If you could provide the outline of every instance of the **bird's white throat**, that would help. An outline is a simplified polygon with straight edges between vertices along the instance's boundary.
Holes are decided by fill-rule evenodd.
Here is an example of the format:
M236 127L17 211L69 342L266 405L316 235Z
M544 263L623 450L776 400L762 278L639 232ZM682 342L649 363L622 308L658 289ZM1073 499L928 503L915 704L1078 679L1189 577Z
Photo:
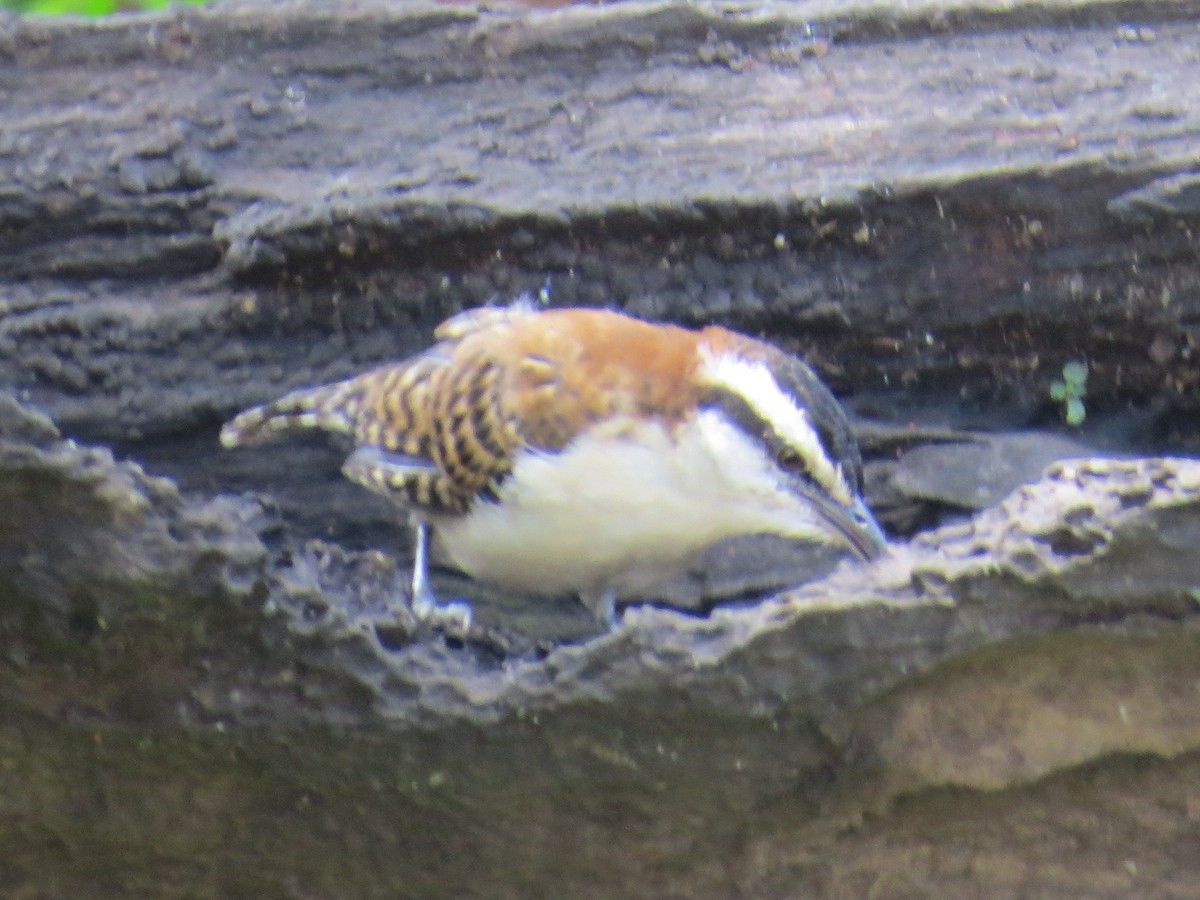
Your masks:
M499 502L478 502L466 517L431 519L441 549L451 563L475 578L512 592L535 596L614 596L620 599L652 599L655 586L680 573L707 548L728 537L762 532L798 538L818 538L827 531L806 501L785 488L764 449L716 410L703 410L671 430L660 422L613 419L596 426L556 454L523 450L498 493Z

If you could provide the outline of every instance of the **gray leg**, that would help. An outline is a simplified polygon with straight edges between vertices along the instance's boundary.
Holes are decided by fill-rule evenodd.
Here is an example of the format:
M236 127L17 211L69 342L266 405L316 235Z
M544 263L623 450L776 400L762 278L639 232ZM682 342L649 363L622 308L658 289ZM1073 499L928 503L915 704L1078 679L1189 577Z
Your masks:
M418 619L424 619L436 608L437 602L429 582L428 571L428 547L429 525L418 522L415 526L415 536L414 559L411 588L412 610Z
M580 596L581 602L603 623L611 630L620 624L621 618L617 611L616 604L617 599L615 591L610 590L593 592L586 592Z
M412 592L411 608L415 618L419 621L443 627L456 634L465 635L470 629L472 614L470 605L460 600L440 605L433 591L428 577L428 558L429 526L425 522L414 523L415 536L414 559L411 588Z

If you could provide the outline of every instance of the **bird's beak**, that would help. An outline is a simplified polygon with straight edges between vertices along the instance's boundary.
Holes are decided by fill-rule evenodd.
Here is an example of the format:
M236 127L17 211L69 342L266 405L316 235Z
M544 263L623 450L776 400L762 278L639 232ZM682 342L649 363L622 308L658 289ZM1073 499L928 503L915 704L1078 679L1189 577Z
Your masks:
M800 491L811 503L815 510L836 535L840 536L858 559L868 561L879 558L887 549L887 540L876 520L861 498L856 497L852 505L847 507L820 491L806 486Z

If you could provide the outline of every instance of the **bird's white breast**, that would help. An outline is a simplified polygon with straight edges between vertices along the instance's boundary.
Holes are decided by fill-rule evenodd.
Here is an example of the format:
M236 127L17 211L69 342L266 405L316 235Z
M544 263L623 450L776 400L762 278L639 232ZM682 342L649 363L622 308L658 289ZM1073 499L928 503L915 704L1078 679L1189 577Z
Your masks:
M523 452L499 492L499 503L479 502L465 517L432 520L441 547L450 562L473 577L509 591L535 596L579 595L593 600L607 593L621 599L653 599L653 587L685 569L706 547L735 535L769 533L805 538L823 532L805 501L784 489L762 448L715 411L705 411L676 426L674 433L660 422L614 419L592 428L559 453Z

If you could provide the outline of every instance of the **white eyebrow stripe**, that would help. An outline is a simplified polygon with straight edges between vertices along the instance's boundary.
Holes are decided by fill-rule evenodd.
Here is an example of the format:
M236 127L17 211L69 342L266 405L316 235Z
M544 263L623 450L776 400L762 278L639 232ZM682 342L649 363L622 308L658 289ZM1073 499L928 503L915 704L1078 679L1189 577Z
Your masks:
M793 399L782 391L768 368L762 362L752 362L729 353L715 354L703 345L700 349L702 375L709 384L726 389L742 398L760 418L771 424L779 437L802 454L809 475L839 503L850 507L855 497L844 476L841 465L833 462L825 450L805 410L797 406Z

